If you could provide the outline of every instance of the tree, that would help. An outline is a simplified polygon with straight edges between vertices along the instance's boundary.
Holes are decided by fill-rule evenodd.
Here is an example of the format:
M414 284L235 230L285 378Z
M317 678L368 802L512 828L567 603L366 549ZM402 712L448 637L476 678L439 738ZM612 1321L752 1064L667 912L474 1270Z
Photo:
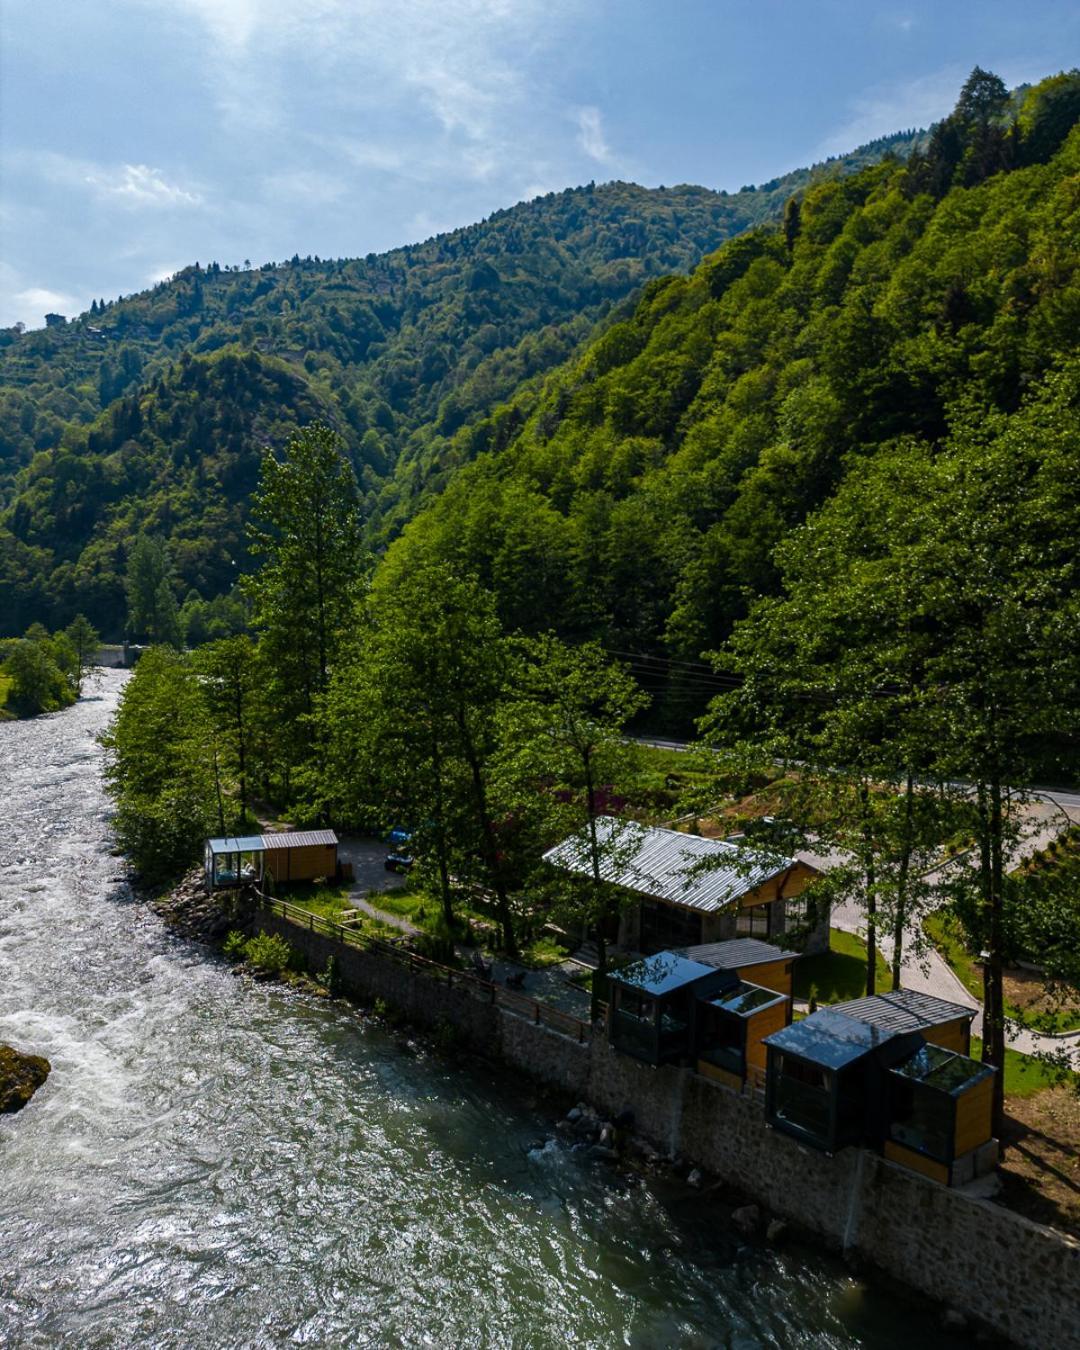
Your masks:
M115 803L114 826L119 843L142 874L150 878L168 877L198 859L203 839L220 820L218 788L213 761L213 733L201 685L190 660L161 645L144 653L122 692L116 713L102 739L107 755L105 776L107 788Z
M72 701L73 696L64 675L53 659L50 642L47 638L38 640L26 638L8 643L2 669L13 683L7 699L21 716L32 716L57 709Z
M201 677L205 700L215 736L215 742L222 752L226 768L235 773L237 785L237 829L242 828L247 816L248 778L253 742L256 735L256 719L262 703L257 648L249 635L239 635L204 645L194 655L194 667Z
M285 702L282 712L291 718L312 714L316 699L327 690L329 672L344 634L353 620L353 608L365 576L365 555L362 547L355 476L336 435L326 424L314 423L291 437L281 461L268 451L263 457L260 485L252 501L249 534L251 553L260 561L257 573L243 579L242 588L252 601L256 626L262 630L265 654L274 671Z
M171 564L167 550L161 541L148 535L139 535L129 551L127 569L128 630L131 637L144 639L151 643L163 643L179 649L181 641L177 606L172 584Z
M600 818L609 814L610 788L629 777L635 754L625 735L626 726L650 701L625 666L610 659L597 642L570 647L550 633L519 644L524 661L518 680L521 716L514 721L514 757L523 757L533 776L570 788L567 809L561 813L561 831L580 834L582 861L590 879L583 897L580 886L573 887L572 916L594 932L599 962L593 984L592 1015L597 1017L607 969L607 926L618 911L620 896L603 878L613 863L632 857L640 845L640 831L631 820L604 826Z
M100 634L83 614L78 614L65 631L66 636L72 647L76 660L76 694L81 695L84 679L93 665L101 644Z

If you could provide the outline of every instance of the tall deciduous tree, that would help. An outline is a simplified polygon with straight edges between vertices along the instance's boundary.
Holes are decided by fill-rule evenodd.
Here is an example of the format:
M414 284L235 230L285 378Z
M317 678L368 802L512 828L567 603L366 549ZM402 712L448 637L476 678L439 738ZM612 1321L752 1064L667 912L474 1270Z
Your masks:
M650 701L625 666L613 661L595 641L572 648L550 634L520 644L524 662L519 676L520 714L513 722L513 737L524 741L511 747L512 753L532 760L532 773L569 788L566 810L561 813L563 831L575 830L581 841L581 862L589 877L586 887L574 886L571 916L595 933L599 965L593 985L593 1016L597 1014L608 963L607 927L618 911L618 893L603 879L614 861L635 854L641 840L633 821L611 827L600 821L609 811L609 790L627 779L633 768L634 748L626 741L626 726Z
M240 828L246 820L252 751L258 732L258 714L263 707L257 647L249 635L239 635L204 645L193 655L194 664L202 679L204 695L219 750L228 770L235 774L237 791L237 824Z
M290 438L282 460L267 452L263 459L260 485L253 499L249 532L251 552L259 562L258 571L243 580L242 588L252 601L255 626L263 632L261 646L281 716L282 738L291 735L285 768L286 784L290 765L303 759L310 740L310 725L301 721L313 713L316 700L326 691L330 669L353 620L354 606L366 573L355 477L333 430L317 422Z
M128 631L132 638L179 647L181 643L177 604L173 590L171 564L167 550L160 540L147 535L139 535L129 551L127 565Z
M75 654L76 662L76 693L81 695L83 683L87 674L92 667L101 643L100 635L84 615L79 614L65 630L65 634Z

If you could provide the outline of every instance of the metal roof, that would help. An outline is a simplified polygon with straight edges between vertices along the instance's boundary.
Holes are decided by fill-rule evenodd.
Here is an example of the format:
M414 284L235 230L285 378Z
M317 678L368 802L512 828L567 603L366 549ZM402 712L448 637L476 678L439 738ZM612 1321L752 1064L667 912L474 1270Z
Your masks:
M819 1011L764 1038L762 1043L829 1069L839 1069L859 1059L891 1039L895 1033L882 1034L879 1028L831 1009Z
M291 831L262 835L262 846L267 849L297 848L319 846L336 846L339 842L334 830L318 830L314 831Z
M737 938L719 942L693 946L680 950L682 954L693 960L722 969L734 970L742 967L795 959L798 953L783 950L759 939L751 938Z
M207 840L207 847L211 854L223 854L262 851L263 845L263 836L245 836L241 837L221 837Z
M919 1031L964 1017L970 1020L975 1016L975 1010L911 989L901 989L832 1005L832 1010L893 1033Z
M601 851L600 878L644 896L699 911L716 912L796 865L796 860L723 841L704 838L601 815L595 823ZM593 875L588 833L584 831L561 842L543 855L546 862L574 875L586 877Z
M706 978L715 981L719 973L714 968L693 961L668 950L636 961L626 966L608 972L608 980L635 988L652 996L662 996Z

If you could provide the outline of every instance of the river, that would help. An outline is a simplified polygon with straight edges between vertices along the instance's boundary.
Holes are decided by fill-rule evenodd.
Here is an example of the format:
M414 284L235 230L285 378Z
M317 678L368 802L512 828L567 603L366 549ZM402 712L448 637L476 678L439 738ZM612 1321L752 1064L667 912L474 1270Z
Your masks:
M48 1056L53 1075L26 1111L0 1120L0 1346L171 1347L319 1345L739 1347L953 1347L930 1308L853 1280L838 1263L811 1249L749 1247L728 1236L719 1208L671 1183L631 1181L555 1143L542 1095L486 1066L452 1066L410 1037L351 1010L263 986L246 989L213 953L172 936L129 892L111 846L97 741L126 677L112 670L72 709L30 722L0 723L0 1039Z

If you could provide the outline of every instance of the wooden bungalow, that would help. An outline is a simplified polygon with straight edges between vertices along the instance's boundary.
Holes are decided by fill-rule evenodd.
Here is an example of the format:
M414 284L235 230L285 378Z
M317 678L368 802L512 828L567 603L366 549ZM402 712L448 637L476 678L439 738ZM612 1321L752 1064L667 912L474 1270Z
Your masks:
M804 861L733 842L701 837L602 816L596 824L603 852L602 880L631 894L639 903L628 908L618 933L608 935L622 946L648 953L710 944L738 937L766 939L797 931L801 936L801 950L816 951L828 946L828 911L822 904L811 914L802 893L819 872ZM545 860L556 868L587 880L592 874L588 837L579 833L544 853Z
M976 1010L916 990L900 989L861 998L832 1006L832 1010L866 1022L885 1032L920 1032L926 1041L963 1055L970 1053L971 1026Z
M781 993L739 979L730 987L709 997L699 998L695 1013L695 1042L698 1073L739 1090L749 1077L755 1079L764 1076L767 1054L763 1038L791 1023L791 999Z
M695 1039L695 1020L700 1000L738 983L732 974L691 960L672 952L660 952L608 973L608 1034L611 1045L620 1052L652 1065L679 1063L692 1056Z
M883 1147L884 1157L946 1185L964 1184L991 1167L998 1151L992 1137L994 1068L929 1042L917 1050L911 1057L889 1070L890 1104L888 1131Z
M277 883L308 881L323 877L335 877L338 870L338 842L336 834L330 830L282 832L255 836L213 838L206 841L204 853L204 873L207 890L215 890L271 881Z
M735 973L740 979L790 997L792 993L792 970L799 955L754 938L739 938L721 942L705 944L688 948L680 953L693 960Z
M971 1010L912 991L898 991L907 996L879 995L824 1009L767 1037L766 1118L770 1125L829 1153L852 1144L879 1148L885 1157L948 1185L962 1184L989 1169L997 1156L992 1133L993 1070L931 1039L939 1035L955 1041L959 1021L969 1030Z

